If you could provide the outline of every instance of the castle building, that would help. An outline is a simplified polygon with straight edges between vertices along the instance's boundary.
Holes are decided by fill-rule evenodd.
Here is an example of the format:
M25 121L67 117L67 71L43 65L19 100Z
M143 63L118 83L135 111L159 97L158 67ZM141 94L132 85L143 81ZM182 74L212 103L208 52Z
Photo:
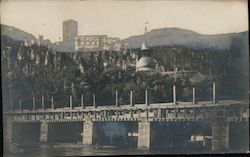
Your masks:
M106 35L80 35L82 36L77 36L75 39L75 50L78 51L98 51L105 50L120 51L121 47L121 42L119 38L115 38L109 37Z
M77 36L75 39L75 50L78 51L98 51L103 49L104 48L104 44L105 40L107 37L106 35L80 35L82 36Z

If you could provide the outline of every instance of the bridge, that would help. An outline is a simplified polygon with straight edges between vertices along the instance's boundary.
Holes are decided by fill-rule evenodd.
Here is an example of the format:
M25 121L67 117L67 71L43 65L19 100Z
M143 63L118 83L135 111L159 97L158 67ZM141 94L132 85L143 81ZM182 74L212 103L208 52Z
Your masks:
M137 145L138 148L151 148L152 130L151 124L159 122L181 122L179 121L196 122L211 121L212 125L212 151L228 150L229 144L229 122L249 122L249 104L248 100L222 100L218 101L216 98L215 88L215 84L213 84L213 101L201 101L197 102L195 94L195 88L193 88L193 102L180 102L176 100L176 88L174 84L173 89L173 102L169 103L162 103L150 104L148 101L148 95L146 90L145 93L145 104L133 104L133 94L131 90L130 95L130 103L126 105L118 105L118 92L116 92L116 104L108 106L97 106L95 102L95 96L93 93L93 106L84 106L83 101L83 96L81 96L81 103L80 107L74 107L72 103L72 96L69 97L69 107L59 108L54 108L53 96L51 99L51 108L44 109L44 101L42 97L42 108L37 108L33 98L33 109L29 110L22 109L22 103L19 104L19 109L10 111L4 113L5 117L6 134L5 139L8 143L12 141L13 123L40 123L40 142L48 142L48 125L51 124L61 122L83 122L82 135L82 143L85 144L91 145L95 143L96 125L97 122L134 122L138 124L137 132L129 133L131 135L138 136Z

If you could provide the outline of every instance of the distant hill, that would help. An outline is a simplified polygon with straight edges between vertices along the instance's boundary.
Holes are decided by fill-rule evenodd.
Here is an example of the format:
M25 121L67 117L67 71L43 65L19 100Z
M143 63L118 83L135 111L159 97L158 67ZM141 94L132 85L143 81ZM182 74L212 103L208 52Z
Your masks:
M238 47L245 47L248 40L248 32L234 33L225 34L209 35L200 34L196 32L189 30L182 29L176 28L164 28L160 29L154 29L147 33L147 39L149 47L162 46L182 46L190 48L199 49L208 49L229 50L231 47L231 45L238 45ZM32 40L37 41L36 37L33 35L17 28L1 24L1 34L8 37L12 38L13 40L17 40L22 41L26 40L30 42ZM128 42L128 48L140 48L142 43L144 39L144 35L132 36L123 40L123 42ZM52 48L58 49L62 45L57 45L52 43ZM46 43L50 43L50 41L46 41Z
M152 30L146 34L147 36L148 45L149 47L160 46L183 46L196 49L204 49L208 48L226 50L224 49L229 49L231 44L234 39L235 38L239 39L244 37L245 39L248 34L248 32L235 33L224 34L212 35L206 35L197 33L193 31L176 28L164 28L160 29L156 29ZM142 35L132 36L123 40L123 41L128 43L128 47L131 48L140 48L144 38L143 33Z
M30 42L31 40L35 41L37 40L35 36L24 31L17 28L1 24L1 35L4 35L9 37L13 39L14 40L23 41L25 40Z

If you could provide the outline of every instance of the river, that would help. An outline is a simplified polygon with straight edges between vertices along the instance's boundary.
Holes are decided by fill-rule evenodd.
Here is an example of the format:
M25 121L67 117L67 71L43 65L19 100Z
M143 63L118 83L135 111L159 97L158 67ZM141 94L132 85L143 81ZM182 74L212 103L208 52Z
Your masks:
M181 149L153 149L147 150L147 149L125 148L98 148L98 149L94 146L87 146L79 144L60 143L48 144L35 144L31 145L19 144L14 143L10 145L9 144L8 148L11 148L6 151L4 156L9 157L26 157L30 156L39 157L60 156L97 156L118 155L147 155L152 154L150 155L157 154L208 154L213 153L209 150Z

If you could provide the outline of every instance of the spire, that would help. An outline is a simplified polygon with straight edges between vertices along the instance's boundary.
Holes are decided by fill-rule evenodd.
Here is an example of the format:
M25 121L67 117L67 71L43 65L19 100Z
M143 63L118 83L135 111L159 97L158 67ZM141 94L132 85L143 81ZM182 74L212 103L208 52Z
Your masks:
M144 40L145 44L147 45L146 35L147 31L147 24L146 26L147 22L145 22L145 27Z
M144 42L142 43L141 50L147 50L148 49L147 44L146 36L147 30L147 25L146 24L147 24L149 23L145 22L145 28L144 38Z

